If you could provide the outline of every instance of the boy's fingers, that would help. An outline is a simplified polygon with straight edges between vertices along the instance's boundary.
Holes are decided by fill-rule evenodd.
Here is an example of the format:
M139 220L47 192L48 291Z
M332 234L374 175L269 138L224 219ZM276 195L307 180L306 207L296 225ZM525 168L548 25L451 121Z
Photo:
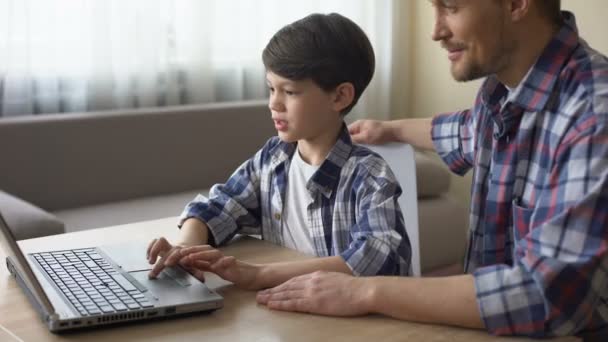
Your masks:
M194 246L184 247L180 249L180 254L183 256L190 254L209 250L213 250L214 248L208 245L197 245L199 246Z
M150 252L155 243L156 243L157 239L153 239L148 245L146 252L146 258L149 259L150 259Z
M181 248L175 248L172 250L166 255L164 264L166 265L164 266L172 266L179 262L179 261L182 257L180 252Z
M165 238L161 237L152 245L150 251L149 255L150 263L154 263L161 252L170 248L170 244L168 242Z
M150 278L156 278L161 271L165 268L164 258L160 257L162 258L153 266L152 270L148 274Z
M213 249L215 250L210 250L199 252L189 254L188 257L192 260L200 260L207 261L211 263L215 263L218 260L223 257L223 253L218 250Z

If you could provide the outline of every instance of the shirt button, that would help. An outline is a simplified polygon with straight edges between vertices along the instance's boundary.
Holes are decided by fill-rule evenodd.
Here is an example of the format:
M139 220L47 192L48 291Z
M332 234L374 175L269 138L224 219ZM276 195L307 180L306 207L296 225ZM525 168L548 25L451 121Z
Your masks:
M275 217L276 220L280 220L281 218L281 214L279 213L275 213L274 217Z

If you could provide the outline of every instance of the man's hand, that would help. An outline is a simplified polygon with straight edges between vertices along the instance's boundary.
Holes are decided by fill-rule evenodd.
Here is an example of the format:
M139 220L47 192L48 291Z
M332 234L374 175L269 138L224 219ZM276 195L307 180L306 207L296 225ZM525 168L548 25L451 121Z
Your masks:
M261 288L259 282L260 266L247 263L238 260L232 256L226 256L220 251L208 245L195 246L182 248L179 252L181 256L179 263L186 268L198 272L208 271L216 274L220 277L235 284L237 287L248 290L257 290Z
M390 136L391 134L390 130L386 122L375 120L358 120L348 126L348 129L353 142L361 144L383 144L395 139Z
M295 277L276 287L262 291L257 294L257 302L263 304L272 309L287 311L295 311L335 316L356 316L366 314L370 312L367 306L367 300L370 296L369 291L366 287L364 278L359 278L340 273L318 271L313 273Z

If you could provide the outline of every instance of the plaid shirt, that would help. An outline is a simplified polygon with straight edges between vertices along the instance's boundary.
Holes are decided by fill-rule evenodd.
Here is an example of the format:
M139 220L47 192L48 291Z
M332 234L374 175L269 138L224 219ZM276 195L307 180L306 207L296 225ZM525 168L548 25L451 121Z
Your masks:
M380 157L366 148L353 144L344 125L340 136L327 157L306 185L312 201L307 207L308 231L311 236L316 256L323 257L340 255L355 275L410 275L411 248L405 229L403 217L397 201L401 193L401 189L387 163ZM186 218L197 217L208 224L212 237L212 244L219 245L229 241L236 233L261 234L262 238L279 245L283 245L283 205L288 181L287 177L292 155L296 150L296 144L282 142L278 137L272 137L256 155L239 167L226 183L213 186L208 199L200 195L187 205L180 219L180 226Z
M453 172L463 174L474 167L468 250L465 260L465 271L474 274L479 310L488 331L495 334L519 334L537 336L574 334L608 326L608 312L608 60L588 46L578 35L573 15L564 11L565 23L517 88L511 93L492 76L486 79L471 110L437 116L433 121L432 135L436 149Z

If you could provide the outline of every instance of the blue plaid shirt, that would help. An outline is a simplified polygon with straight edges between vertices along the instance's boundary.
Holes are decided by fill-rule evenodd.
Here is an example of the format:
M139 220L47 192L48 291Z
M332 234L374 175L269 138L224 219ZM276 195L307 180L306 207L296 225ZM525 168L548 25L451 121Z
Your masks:
M323 257L340 255L355 275L410 275L411 247L405 229L403 217L397 201L401 193L401 189L394 175L385 161L367 148L353 144L344 125L340 136L327 157L305 186L313 200L307 207L308 227L305 227L311 236L316 256ZM279 245L283 245L283 203L286 191L291 157L296 150L296 144L283 142L277 137L272 137L256 155L239 167L226 183L213 186L208 199L200 195L187 205L180 219L180 226L186 218L195 217L207 223L212 236L211 244L220 245L230 240L236 233L261 234L262 238Z
M433 120L432 135L436 149L452 170L460 175L474 167L468 250L464 270L474 274L479 309L488 332L496 334L517 334L537 336L573 334L606 327L608 318L608 59L589 47L578 35L573 15L564 11L565 23L518 87L511 93L493 77L487 78L481 88L472 110L440 115Z

